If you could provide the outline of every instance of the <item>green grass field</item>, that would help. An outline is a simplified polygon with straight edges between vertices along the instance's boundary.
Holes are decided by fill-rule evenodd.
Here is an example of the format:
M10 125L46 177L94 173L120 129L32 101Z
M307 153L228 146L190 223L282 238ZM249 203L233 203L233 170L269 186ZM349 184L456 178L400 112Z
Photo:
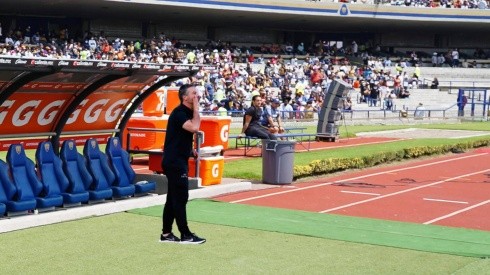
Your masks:
M189 214L190 226L193 231L208 240L205 245L191 246L157 243L161 225L158 207L155 215L144 215L134 212L95 217L0 234L1 274L8 274L169 274L490 274L490 259L430 252L389 246L370 244L368 236L366 242L351 240L338 240L330 235L338 230L313 219L304 225L305 229L295 233L286 231L284 226L277 225L274 229L248 226L244 217L255 211L252 207L242 206L231 217L244 224L227 224L203 219L203 209L197 210L199 202L191 202ZM314 159L339 156L358 156L381 150L396 150L403 147L458 142L462 140L434 139L423 139L342 149L308 152L295 154L295 164L305 164ZM225 166L225 177L235 177L260 180L261 160L257 158L229 162ZM421 125L409 127L435 128L440 129L490 130L489 123L464 123L466 124ZM402 126L348 126L349 135L370 130L388 130L406 128ZM490 232L479 232L484 237L479 240L489 245ZM329 233L312 236L308 233L312 230ZM220 214L209 209L207 214L219 218ZM275 211L263 211L263 216L269 215ZM28 155L33 158L34 152L29 150ZM353 223L354 228L362 225ZM0 158L5 159L5 155L0 154Z
M161 222L161 218L127 213L119 213L19 231L0 235L0 255L2 255L2 274L204 274L456 274L487 274L490 270L490 260L470 257L465 257L341 241L297 235L194 222L190 222L191 228L208 239L207 243L197 246L162 243L157 243Z

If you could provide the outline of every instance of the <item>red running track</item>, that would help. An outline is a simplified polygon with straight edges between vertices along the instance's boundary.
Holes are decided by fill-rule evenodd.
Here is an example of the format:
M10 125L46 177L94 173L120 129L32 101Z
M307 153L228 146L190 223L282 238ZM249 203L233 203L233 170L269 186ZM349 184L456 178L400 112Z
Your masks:
M380 219L468 228L490 231L490 220L487 215L490 211L490 153L474 151L469 153L447 156L435 159L412 162L394 167L373 168L333 177L326 177L306 182L300 182L295 184L262 190L257 190L228 195L215 198L221 201L282 208Z

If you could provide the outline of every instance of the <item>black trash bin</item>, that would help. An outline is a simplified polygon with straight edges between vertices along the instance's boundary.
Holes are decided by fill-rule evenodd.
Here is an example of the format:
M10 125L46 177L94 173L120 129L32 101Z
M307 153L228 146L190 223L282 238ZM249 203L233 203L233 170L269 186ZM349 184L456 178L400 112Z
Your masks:
M294 156L295 141L279 140L262 140L262 182L270 184L291 184L293 180Z

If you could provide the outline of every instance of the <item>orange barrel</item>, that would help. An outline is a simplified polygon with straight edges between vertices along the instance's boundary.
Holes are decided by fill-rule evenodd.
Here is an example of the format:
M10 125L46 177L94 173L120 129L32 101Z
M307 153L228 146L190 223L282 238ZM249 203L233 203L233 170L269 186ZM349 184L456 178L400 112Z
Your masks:
M130 144L128 150L144 150L159 149L163 149L163 145L165 140L165 132L159 132L143 131L131 130L130 133ZM161 117L131 117L128 122L126 128L145 128L156 129L161 130L167 128L168 119L168 115L164 115ZM125 129L123 133L123 146L126 146L126 140L128 131Z
M166 109L166 114L171 114L171 113L176 107L180 105L180 101L178 95L178 88L176 87L168 87L166 88L167 92Z
M220 145L223 146L223 150L228 148L228 142L229 132L231 121L231 116L201 116L201 121L200 130L204 132L204 143L200 146L204 147L207 146L211 146L211 147Z
M223 176L224 166L224 156L215 156L213 157L205 157L200 159L199 176L202 181L202 185L205 186L209 185L220 184ZM189 162L189 171L188 173L189 177L195 177L195 159L190 157Z
M164 114L165 108L165 99L166 93L164 89L160 88L143 101L142 105L143 115L146 116L161 116Z

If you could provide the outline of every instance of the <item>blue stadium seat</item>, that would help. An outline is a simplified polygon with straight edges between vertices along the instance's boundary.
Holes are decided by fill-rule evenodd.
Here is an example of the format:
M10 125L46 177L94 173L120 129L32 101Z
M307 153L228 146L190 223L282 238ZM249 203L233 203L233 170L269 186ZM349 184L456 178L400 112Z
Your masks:
M75 192L80 192L87 189L89 193L89 200L96 201L112 198L112 191L109 187L101 188L93 183L93 179L86 166L86 162L84 158L77 150L76 144L74 140L65 140L62 145L60 153L60 156L63 163L63 169L69 181L71 190Z
M7 160L14 183L17 189L17 196L21 198L30 199L35 196L36 202L36 208L41 209L52 208L56 206L61 206L63 203L63 197L58 186L50 184L45 185L38 179L33 161L28 158L25 154L24 147L20 144L12 144L9 148L7 155Z
M21 192L23 191L18 192L16 187L10 177L8 165L4 161L0 160L0 203L6 206L6 212L17 212L33 210L36 208L36 201L34 196L31 191L31 195L26 195L27 191ZM5 212L4 209L2 213L2 216Z
M71 185L67 177L63 171L61 159L55 154L51 142L47 141L40 142L36 151L36 159L41 178L44 185L53 185L54 188L59 188L65 205L70 205L79 204L83 202L87 202L89 199L89 194L83 186L73 189L74 185Z
M87 160L87 166L89 171L94 179L94 183L101 188L112 188L114 198L115 197L125 197L134 195L135 191L134 185L119 185L116 182L116 178L109 165L107 157L99 148L96 138L89 138L86 142L84 148L84 155Z
M121 147L121 143L118 137L110 137L105 150L112 170L116 177L116 185L121 186L125 186L134 185L136 194L144 194L155 190L156 186L156 182L146 182L148 181L134 183L134 180L136 175L130 163L129 158L129 154Z
M16 189L9 176L8 165L2 160L0 160L0 215L3 216L7 210L7 203L12 200L12 199L16 192Z

